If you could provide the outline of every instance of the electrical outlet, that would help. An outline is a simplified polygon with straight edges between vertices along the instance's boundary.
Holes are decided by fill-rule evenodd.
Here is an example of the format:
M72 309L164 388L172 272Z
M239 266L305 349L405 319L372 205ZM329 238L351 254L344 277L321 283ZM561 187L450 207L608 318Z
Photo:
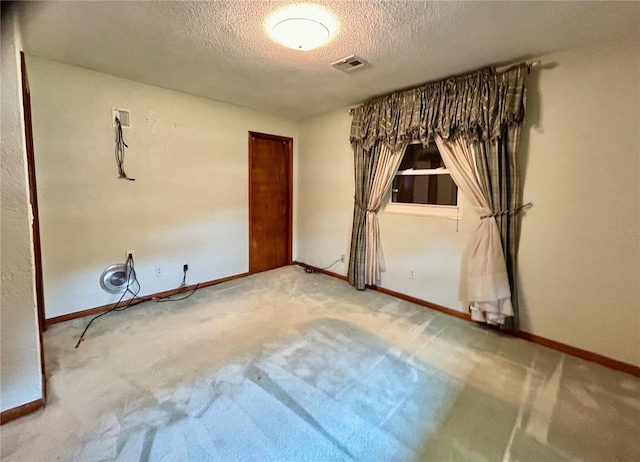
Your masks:
M416 273L414 269L410 269L409 272L409 279L416 279Z
M340 260L343 264L345 261L345 256L346 255L342 254Z
M188 270L189 268L188 263L185 263L183 266L183 272L189 271Z
M161 277L162 275L162 271L161 267L157 266L159 267L155 267L155 277Z
M135 255L133 250L128 250L125 255L125 259L129 259L128 258L130 254L135 260Z

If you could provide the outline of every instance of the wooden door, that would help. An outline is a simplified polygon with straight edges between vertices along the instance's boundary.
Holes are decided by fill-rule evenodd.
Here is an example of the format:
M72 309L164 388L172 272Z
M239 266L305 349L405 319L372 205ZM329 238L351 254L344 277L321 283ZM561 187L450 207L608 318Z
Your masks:
M21 52L22 93L23 101L26 147L28 179L31 208L33 217L32 224L36 300L40 342L40 356L43 391L43 399L46 399L46 383L42 334L46 329L41 250L39 219L35 163L32 127L32 121L30 91L25 59L25 55Z
M291 264L292 226L292 138L249 132L249 273L255 273Z

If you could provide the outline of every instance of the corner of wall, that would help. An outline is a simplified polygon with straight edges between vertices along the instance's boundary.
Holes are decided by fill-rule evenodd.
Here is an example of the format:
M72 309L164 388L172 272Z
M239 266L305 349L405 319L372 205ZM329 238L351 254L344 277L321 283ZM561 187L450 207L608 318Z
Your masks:
M34 261L31 230L31 213L28 188L23 106L22 98L20 53L22 49L22 43L17 13L12 5L2 4L2 35L1 50L2 70L1 93L2 148L1 185L2 236L1 247L2 257L0 269L4 286L1 292L1 368L2 374L1 391L2 395L1 410L6 411L43 398L40 362L41 357L35 293Z

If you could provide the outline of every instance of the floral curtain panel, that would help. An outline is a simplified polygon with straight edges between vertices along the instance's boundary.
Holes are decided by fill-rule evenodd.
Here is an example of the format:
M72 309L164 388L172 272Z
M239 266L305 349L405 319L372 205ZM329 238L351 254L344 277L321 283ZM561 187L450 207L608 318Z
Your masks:
M490 236L477 247L474 264L482 266L483 262L500 260L494 267L502 269L498 279L492 282L491 277L465 281L469 289L474 283L489 281L490 287L482 287L482 300L471 301L470 308L475 319L512 327L517 327L516 293L516 259L519 236L519 211L523 210L520 194L520 176L517 158L519 130L524 118L525 84L528 68L524 63L499 73L490 67L465 75L425 84L419 87L374 99L354 110L350 136L356 159L356 191L349 271L350 283L361 289L379 276L381 257L374 259L370 255L381 253L378 232L369 232L378 224L375 215L381 206L376 202L369 205L371 175L376 169L367 168L375 165L383 145L383 152L401 156L409 140L418 139L426 145L437 137L439 144L451 150L453 141L458 152L472 160L474 183L477 190L477 208L484 211L478 235ZM383 182L379 176L377 185L386 184L395 173L386 168Z
M355 146L354 150L355 180L355 201L352 238L348 274L350 284L361 290L367 285L376 284L380 278L380 271L385 269L383 252L380 241L377 214L382 206L385 195L391 186L393 179L402 159L406 143L393 150L383 144L378 144L368 152Z
M478 176L473 152L468 143L461 137L446 142L437 134L435 139L443 160L453 180L480 216L481 220L473 238L467 266L466 288L472 320L497 325L503 325L506 319L514 316L509 280L501 241L501 237L492 206L490 192L485 191Z
M472 142L469 146L474 158L478 180L487 199L499 231L511 290L511 294L514 316L506 319L503 327L514 329L518 329L518 300L516 275L517 271L517 254L519 245L521 218L521 211L531 207L530 203L522 205L521 175L518 151L521 129L521 125L512 125L505 129L501 137L494 140Z

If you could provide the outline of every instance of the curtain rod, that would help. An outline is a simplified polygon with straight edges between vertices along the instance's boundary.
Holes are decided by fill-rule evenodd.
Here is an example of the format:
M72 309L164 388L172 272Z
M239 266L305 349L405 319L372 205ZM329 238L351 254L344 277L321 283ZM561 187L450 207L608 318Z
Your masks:
M542 65L542 61L538 59L529 62L521 61L494 68L495 71L501 73L521 64L525 63L529 71L538 70ZM372 98L372 99L390 95L391 94L408 90L419 87L426 84L422 84L417 86L407 88L394 91L394 92ZM355 106L348 109L347 111L349 115L352 115L355 109L364 105L364 103ZM441 80L445 80L450 77L445 78ZM464 75L468 73L463 74L458 75Z
M494 68L496 72L500 72L501 73L521 64L526 64L529 71L538 70L542 65L542 61L538 59L529 62L523 61L517 62Z

